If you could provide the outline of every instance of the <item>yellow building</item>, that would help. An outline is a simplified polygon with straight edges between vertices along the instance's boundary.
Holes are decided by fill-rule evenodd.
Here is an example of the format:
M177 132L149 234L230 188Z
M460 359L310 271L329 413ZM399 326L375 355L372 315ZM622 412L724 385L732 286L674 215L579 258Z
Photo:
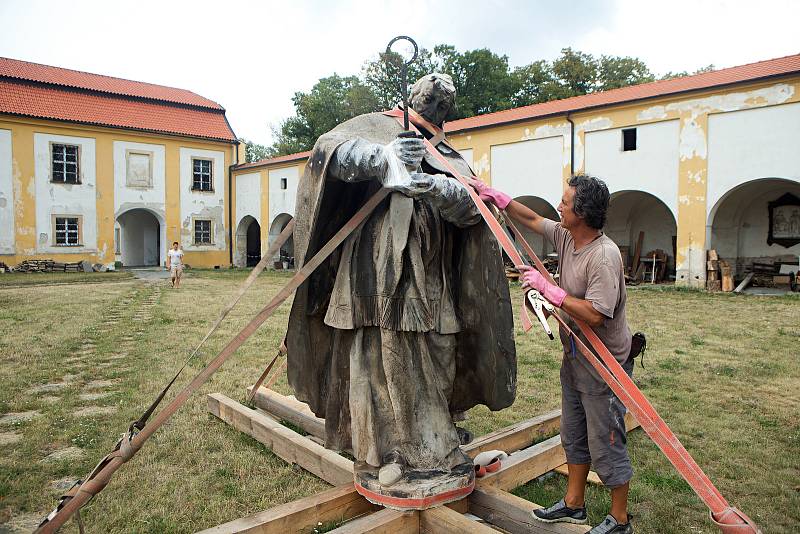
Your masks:
M706 276L706 250L713 248L732 265L738 277L758 261L798 263L800 245L800 54L667 81L655 82L504 111L446 123L447 136L471 164L476 175L547 216L558 220L556 208L571 172L585 172L605 179L612 194L606 233L619 244L629 261L642 234L641 255L660 249L667 254L668 270L679 284L703 286ZM233 172L236 191L235 222L237 229L234 257L242 259L247 246L247 228L253 218L261 225L261 241L267 243L294 214L294 186L308 156L304 153L237 167ZM527 236L538 253L546 254L552 250L537 236ZM258 184L258 194L249 194Z
M189 91L8 59L0 57L0 261L13 265L25 259L53 259L62 263L84 260L105 264L121 261L127 266L164 264L167 247L174 241L181 242L187 263L198 267L230 264L230 166L238 163L240 147L220 105Z

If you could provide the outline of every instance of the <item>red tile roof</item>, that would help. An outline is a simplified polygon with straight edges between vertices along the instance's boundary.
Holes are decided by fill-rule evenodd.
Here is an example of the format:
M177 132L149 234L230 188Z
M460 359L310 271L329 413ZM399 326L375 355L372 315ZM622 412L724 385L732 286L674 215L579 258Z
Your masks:
M235 170L245 169L255 167L280 163L290 162L303 159L307 159L311 153L310 151L306 151L297 153L259 160L254 162L247 163L236 166Z
M224 110L219 104L187 90L112 77L7 58L0 57L0 76L67 87L90 90L118 95L144 98L221 110Z
M176 135L234 142L236 137L225 117L225 110L216 103L184 90L113 78L2 58L0 58L0 113Z
M748 81L753 81L800 72L800 55L793 55L695 75L637 85L558 100L456 120L445 124L445 132L455 132L577 111L593 108L686 92L706 89Z

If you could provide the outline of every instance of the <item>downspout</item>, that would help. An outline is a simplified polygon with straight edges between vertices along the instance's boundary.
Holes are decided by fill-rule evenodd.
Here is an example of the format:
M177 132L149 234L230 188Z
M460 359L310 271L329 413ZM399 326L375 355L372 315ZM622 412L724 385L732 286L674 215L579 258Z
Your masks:
M232 171L234 167L239 164L238 151L239 141L237 140L233 146L234 157L235 163L229 166L228 173L228 234L229 264L233 267L233 248L234 244L233 240L232 221L233 214L232 211L233 208L232 203L233 194Z
M570 136L571 134L570 153L570 179L574 174L575 138L575 125L573 121L570 117L569 113L567 113L566 118L571 127Z

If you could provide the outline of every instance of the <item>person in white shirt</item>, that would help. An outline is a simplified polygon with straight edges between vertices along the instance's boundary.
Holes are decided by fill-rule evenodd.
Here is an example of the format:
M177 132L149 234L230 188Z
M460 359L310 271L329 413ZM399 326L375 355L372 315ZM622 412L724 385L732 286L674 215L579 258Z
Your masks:
M166 263L166 267L170 270L171 276L172 287L177 288L179 287L183 269L183 258L184 254L183 250L179 248L179 244L177 241L172 243L172 247L168 252Z

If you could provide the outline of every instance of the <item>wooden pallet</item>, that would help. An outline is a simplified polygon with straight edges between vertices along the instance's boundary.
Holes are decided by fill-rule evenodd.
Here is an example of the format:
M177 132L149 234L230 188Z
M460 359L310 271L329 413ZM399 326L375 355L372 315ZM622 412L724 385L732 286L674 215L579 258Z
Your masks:
M513 489L551 471L564 469L566 460L559 435L544 439L559 428L560 410L549 412L478 438L463 448L472 457L485 450L498 449L509 453L500 470L476 480L476 488L469 497L448 505L423 511L401 512L373 505L357 493L353 485L353 462L323 446L324 420L317 418L304 403L262 387L257 390L253 398L254 410L218 393L208 395L208 410L221 420L261 442L286 461L297 465L336 487L329 490L205 530L202 534L274 533L309 532L320 523L338 522L343 524L330 532L338 534L375 533L400 534L440 533L444 532L485 533L507 532L513 534L541 533L570 534L588 532L589 526L541 523L531 517L532 511L541 507L508 492ZM306 437L281 424L282 419L309 433ZM625 415L628 430L638 427L638 423L629 415Z

